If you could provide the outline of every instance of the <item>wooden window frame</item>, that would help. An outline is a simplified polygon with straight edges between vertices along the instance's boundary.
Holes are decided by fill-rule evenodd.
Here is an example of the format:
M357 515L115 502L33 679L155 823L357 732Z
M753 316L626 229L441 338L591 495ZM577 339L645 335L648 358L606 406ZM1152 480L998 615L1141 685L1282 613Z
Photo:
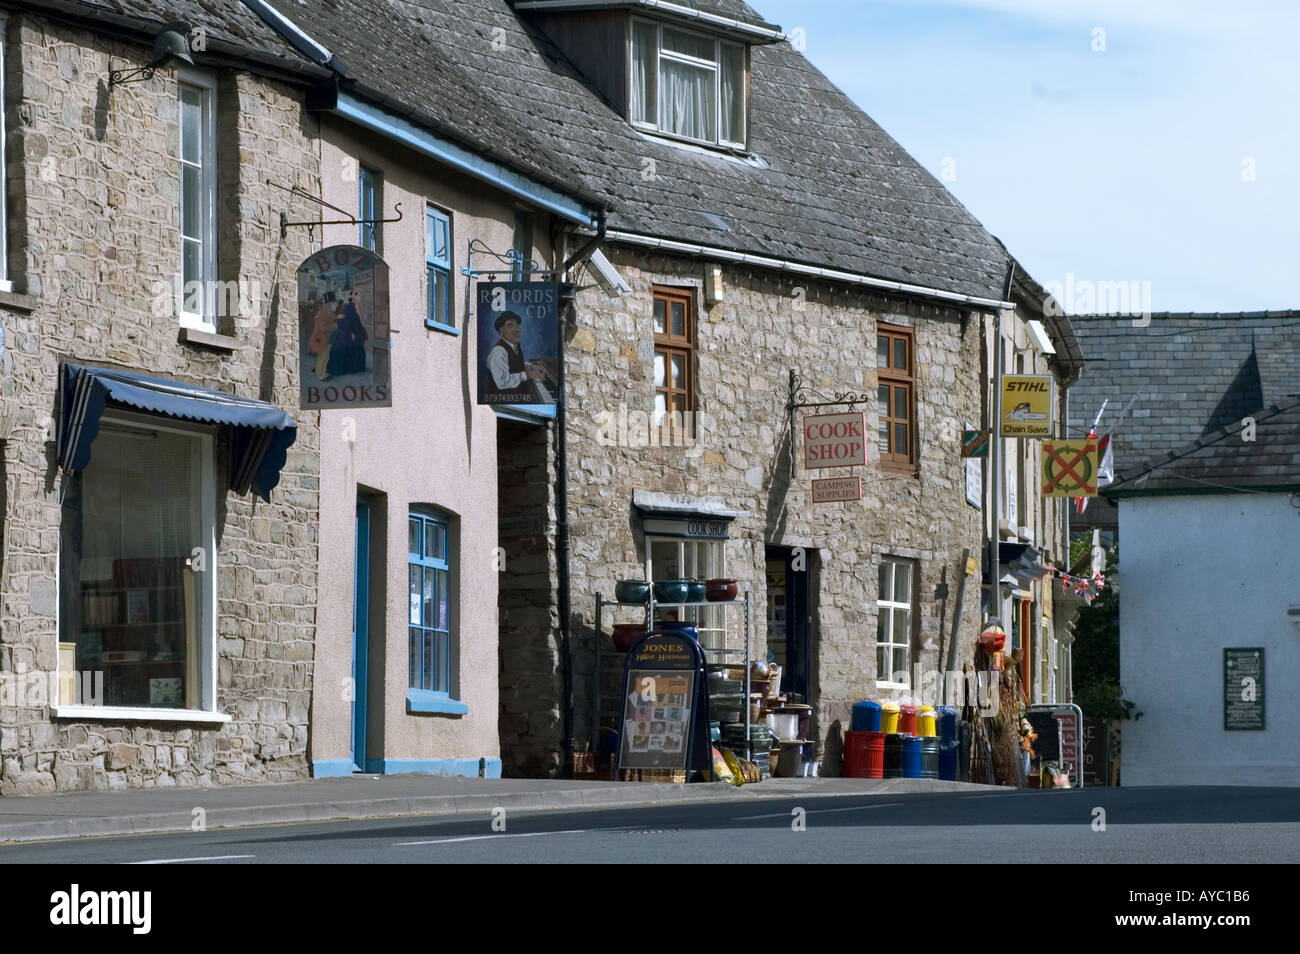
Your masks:
M664 332L653 331L653 358L663 353L665 360L665 386L655 385L655 396L664 395L666 416L670 424L667 428L667 439L661 439L661 443L669 443L674 439L694 437L695 385L696 373L694 301L696 293L691 289L654 286L652 290L652 330L654 326L654 304L660 301L665 301ZM672 334L672 304L681 304L683 308L683 335ZM684 381L677 382L672 379L672 359L674 355L683 357ZM683 433L679 436L671 426L672 416L675 410L682 414ZM680 398L684 406L674 407L674 398ZM664 430L662 422L655 421L652 426Z
M917 470L916 379L915 334L912 328L883 324L877 324L877 355L881 336L889 339L888 360L892 366L882 367L877 363L877 387L889 386L890 411L893 412L894 387L906 387L908 392L908 403L906 420L891 413L883 414L879 407L879 393L877 399L878 420L887 421L889 426L888 439L890 449L894 446L894 427L898 424L906 424L908 440L908 454L898 454L888 450L880 450L880 462L882 469L913 473ZM908 366L904 373L893 368L894 344L898 339L906 342ZM877 444L879 447L879 430L877 426Z

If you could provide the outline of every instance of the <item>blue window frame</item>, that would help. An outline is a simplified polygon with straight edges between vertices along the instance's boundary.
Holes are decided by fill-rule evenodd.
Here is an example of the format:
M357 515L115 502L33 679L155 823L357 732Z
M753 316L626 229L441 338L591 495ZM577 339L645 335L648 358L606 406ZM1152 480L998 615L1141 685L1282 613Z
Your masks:
M432 511L422 512L411 511L408 519L409 645L409 685L410 689L449 695L451 686L452 610L450 599L451 557L450 553L449 522L445 516Z
M426 324L432 327L455 328L452 306L452 272L451 225L449 215L431 206L426 210L426 262L429 300Z
M361 166L359 173L359 213L358 217L361 221L359 240L359 246L371 251L377 251L378 227L376 211L377 175L375 171Z
M511 281L519 281L532 278L525 274L528 262L531 258L533 239L533 224L532 215L526 210L516 208L514 218L514 229L512 245L512 249L515 254L511 266Z

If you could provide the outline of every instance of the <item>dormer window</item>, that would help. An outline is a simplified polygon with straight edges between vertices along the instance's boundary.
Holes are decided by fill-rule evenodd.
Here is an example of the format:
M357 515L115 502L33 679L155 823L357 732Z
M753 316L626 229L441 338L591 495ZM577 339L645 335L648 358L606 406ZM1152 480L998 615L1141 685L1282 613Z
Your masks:
M637 127L701 143L744 149L746 142L746 46L661 23L631 18L629 120Z

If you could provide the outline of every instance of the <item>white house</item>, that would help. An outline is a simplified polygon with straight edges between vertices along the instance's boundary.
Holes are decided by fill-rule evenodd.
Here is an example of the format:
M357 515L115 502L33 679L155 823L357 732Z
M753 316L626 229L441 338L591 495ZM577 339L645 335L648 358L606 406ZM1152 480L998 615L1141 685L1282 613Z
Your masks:
M1300 706L1293 688L1300 683L1300 578L1294 561L1300 549L1300 398L1291 397L1121 476L1105 493L1118 501L1121 538L1121 681L1125 694L1144 715L1123 727L1123 780L1125 785L1190 784L1213 785L1300 785Z

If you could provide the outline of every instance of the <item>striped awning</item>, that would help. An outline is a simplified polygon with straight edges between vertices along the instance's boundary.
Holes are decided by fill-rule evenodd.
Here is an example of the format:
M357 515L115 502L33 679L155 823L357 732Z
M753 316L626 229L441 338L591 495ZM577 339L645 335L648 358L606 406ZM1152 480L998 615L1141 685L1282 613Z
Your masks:
M278 483L288 449L296 439L296 425L287 412L268 403L210 389L114 369L94 368L65 363L61 367L61 406L58 439L58 461L65 470L82 470L90 461L93 442L99 431L101 417L109 405L180 419L230 428L230 488L241 494L251 491L269 502L269 492Z

